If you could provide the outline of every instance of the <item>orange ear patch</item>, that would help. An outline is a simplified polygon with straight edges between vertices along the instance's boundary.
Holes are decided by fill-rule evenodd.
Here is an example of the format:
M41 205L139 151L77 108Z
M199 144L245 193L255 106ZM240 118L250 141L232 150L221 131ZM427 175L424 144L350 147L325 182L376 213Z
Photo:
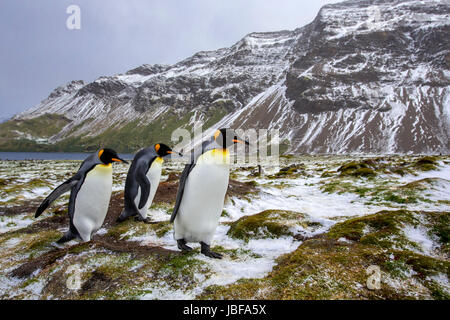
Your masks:
M101 149L98 153L98 154L99 159L102 155L104 151L104 149Z
M156 144L155 147L155 151L156 149L157 153L160 148L160 144Z
M217 130L214 134L214 139L216 140L221 133L220 130Z

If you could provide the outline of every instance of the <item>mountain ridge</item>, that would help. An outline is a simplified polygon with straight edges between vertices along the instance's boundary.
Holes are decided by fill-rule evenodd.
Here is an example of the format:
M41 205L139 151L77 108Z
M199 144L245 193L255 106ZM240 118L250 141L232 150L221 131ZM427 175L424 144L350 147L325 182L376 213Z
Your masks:
M205 129L217 127L279 129L281 140L288 144L289 153L449 153L450 117L450 42L445 35L450 32L450 5L442 1L423 2L414 0L384 1L351 0L323 6L312 23L294 30L250 33L230 47L211 51L201 51L173 65L141 65L122 74L97 78L94 82L73 81L56 89L39 104L0 125L0 150L12 149L62 151L90 151L101 145L109 145L123 152L131 152L159 140L169 141L171 131L181 126L191 130L194 124L202 123ZM46 115L58 116L56 134L44 136L22 129L30 121L43 122Z

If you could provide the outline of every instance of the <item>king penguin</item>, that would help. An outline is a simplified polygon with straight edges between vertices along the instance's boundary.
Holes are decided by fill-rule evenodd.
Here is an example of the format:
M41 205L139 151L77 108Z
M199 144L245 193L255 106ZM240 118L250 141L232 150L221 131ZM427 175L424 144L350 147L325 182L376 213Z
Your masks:
M202 254L214 258L222 258L221 254L210 251L210 244L217 226L223 208L225 196L229 181L230 159L228 147L237 143L250 144L236 136L233 130L227 129L220 129L215 132L214 136L207 140L191 154L191 161L185 167L181 175L175 206L170 221L174 223L174 238L177 242L178 248L183 251L189 251L193 249L186 245L186 242L200 242Z
M68 211L70 219L70 224L69 229L57 243L63 243L78 238L84 241L90 241L92 234L98 230L103 223L106 216L112 191L112 162L119 162L128 163L120 158L114 150L105 148L98 151L86 158L81 165L77 173L54 190L50 194L41 204L35 214L35 218L39 217L48 206L61 195L67 191L71 190L69 201Z
M124 209L119 217L116 221L121 222L132 216L136 216L135 220L147 223L151 223L151 219L147 215L147 210L151 205L160 181L163 159L171 157L174 153L171 148L164 144L158 143L151 147L140 150L135 156L128 172L125 184L124 199Z

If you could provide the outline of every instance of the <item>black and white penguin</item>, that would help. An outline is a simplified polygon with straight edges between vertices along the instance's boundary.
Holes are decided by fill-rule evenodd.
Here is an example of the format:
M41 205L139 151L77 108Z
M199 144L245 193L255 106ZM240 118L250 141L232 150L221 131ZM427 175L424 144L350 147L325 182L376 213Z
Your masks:
M218 224L219 219L223 209L224 201L229 181L230 157L228 147L237 143L250 144L236 136L232 129L220 129L208 140L203 142L201 146L192 153L190 163L186 165L181 175L175 206L170 221L174 223L174 237L180 250L185 251L193 250L185 243L190 242L201 242L201 253L207 256L220 259L223 255L210 251L210 244Z
M102 225L106 216L112 191L112 162L119 162L128 163L120 158L114 150L105 148L94 153L84 160L76 174L58 187L43 201L35 213L35 218L39 217L48 206L61 195L69 190L71 191L68 210L70 218L70 225L69 230L65 234L57 243L63 243L78 238L84 241L90 241L92 234L98 230Z
M151 205L160 181L163 159L171 157L174 153L181 156L181 154L173 152L171 148L164 144L158 143L151 147L140 150L135 156L128 172L125 184L124 199L124 208L117 221L121 222L132 216L136 216L135 220L147 223L151 223L151 219L147 215L147 210Z

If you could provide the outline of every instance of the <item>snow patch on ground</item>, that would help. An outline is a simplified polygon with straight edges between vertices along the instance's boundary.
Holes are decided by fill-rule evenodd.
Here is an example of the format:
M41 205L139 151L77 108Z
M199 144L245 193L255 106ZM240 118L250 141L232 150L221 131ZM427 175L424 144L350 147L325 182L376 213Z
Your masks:
M434 256L433 250L439 246L436 241L430 238L428 234L428 230L422 227L416 227L408 225L403 228L403 232L407 239L419 245L421 249L421 253L430 256ZM416 249L412 251L417 251Z
M34 220L33 220L31 215L27 214L20 214L22 215L10 216L0 216L0 233L3 233L16 230L21 229L26 227L32 223L36 221Z

